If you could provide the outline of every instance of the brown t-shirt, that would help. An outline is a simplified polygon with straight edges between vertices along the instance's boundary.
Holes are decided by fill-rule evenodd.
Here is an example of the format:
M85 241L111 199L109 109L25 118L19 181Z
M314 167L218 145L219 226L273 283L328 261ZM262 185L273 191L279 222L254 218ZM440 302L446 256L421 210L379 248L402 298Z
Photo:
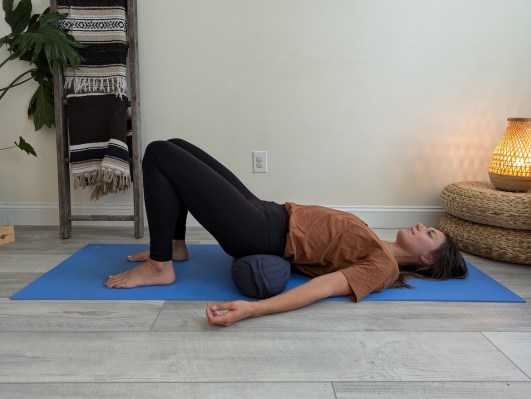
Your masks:
M314 277L337 271L342 271L354 293L348 297L355 302L361 301L368 293L380 291L392 285L399 277L398 265L389 249L362 220L352 214L320 206L306 205L300 205L293 203L286 203L286 207L290 216L286 247L284 256L292 262L295 268L307 275Z

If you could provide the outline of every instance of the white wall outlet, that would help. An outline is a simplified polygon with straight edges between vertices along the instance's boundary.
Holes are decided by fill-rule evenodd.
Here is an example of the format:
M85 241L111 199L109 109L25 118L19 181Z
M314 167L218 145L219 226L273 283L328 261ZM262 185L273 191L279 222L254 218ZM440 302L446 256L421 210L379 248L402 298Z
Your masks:
M267 161L267 151L254 151L252 152L253 158L253 173L265 173L268 171L267 166L268 168Z

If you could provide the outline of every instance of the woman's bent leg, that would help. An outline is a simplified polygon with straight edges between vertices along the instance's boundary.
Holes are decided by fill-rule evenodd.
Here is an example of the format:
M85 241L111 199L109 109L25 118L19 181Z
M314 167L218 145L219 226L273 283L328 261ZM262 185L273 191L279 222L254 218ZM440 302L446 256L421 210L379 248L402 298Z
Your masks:
M178 146L186 151L207 165L219 174L245 197L250 200L253 199L258 199L231 171L205 151L198 147L182 139L170 139L168 141Z
M228 182L234 186L244 197L250 200L253 199L257 200L257 197L253 194L248 189L231 171L209 154L198 147L182 139L176 138L168 140L171 143L181 148L210 167ZM187 214L182 207L182 211L177 220L174 233L174 240L184 240L186 231L186 226Z
M236 256L246 253L266 253L269 243L268 218L259 205L259 201L246 188L243 195L234 184L212 167L175 143L158 141L148 145L143 162L145 199L151 240L150 255L153 260L164 260L171 259L171 242L177 221L181 215L189 210L194 216L218 241L229 254ZM250 200L244 194L251 196Z
M186 216L189 209L199 222L215 237L226 252L233 256L239 256L260 253L268 253L272 241L276 251L283 251L284 245L276 245L276 240L271 241L271 236L285 236L286 220L279 225L272 223L276 234L272 234L268 213L278 211L278 205L274 206L275 211L267 210L268 205L256 198L233 174L207 154L188 143L184 142L189 149L182 148L175 143L160 141L151 143L146 150L143 163L145 203L150 231L150 258L145 262L127 271L115 276L110 276L106 283L106 287L127 288L145 285L171 284L176 278L171 260L172 254L172 241L183 244L185 249L184 239L174 240L176 232L181 231L183 239ZM277 226L282 227L277 231Z

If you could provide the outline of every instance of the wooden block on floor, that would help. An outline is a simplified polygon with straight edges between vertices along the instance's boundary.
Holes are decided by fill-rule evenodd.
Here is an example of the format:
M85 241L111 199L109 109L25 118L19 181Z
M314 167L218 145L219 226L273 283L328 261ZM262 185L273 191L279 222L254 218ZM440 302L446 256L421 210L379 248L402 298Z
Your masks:
M15 235L14 226L12 225L0 225L0 245L11 243L15 241Z

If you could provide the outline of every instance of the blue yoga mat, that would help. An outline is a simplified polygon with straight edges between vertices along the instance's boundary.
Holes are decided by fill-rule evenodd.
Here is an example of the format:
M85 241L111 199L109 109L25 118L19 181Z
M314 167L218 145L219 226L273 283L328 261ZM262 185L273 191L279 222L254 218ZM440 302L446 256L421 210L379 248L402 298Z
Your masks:
M225 254L218 245L188 245L190 260L183 262L174 262L177 278L176 283L166 286L139 287L132 289L110 289L105 287L104 283L108 276L132 268L134 264L126 260L127 255L147 249L145 245L135 244L89 244L57 266L14 295L10 299L19 300L204 300L221 301L239 299L249 299L240 293L232 281L230 271L232 258ZM463 280L432 281L412 279L408 282L416 288L410 289L390 289L368 295L364 301L444 301L485 302L524 302L526 301L473 266L469 264L470 276ZM305 283L310 278L293 273L286 289ZM334 297L327 300L349 300L344 297Z

